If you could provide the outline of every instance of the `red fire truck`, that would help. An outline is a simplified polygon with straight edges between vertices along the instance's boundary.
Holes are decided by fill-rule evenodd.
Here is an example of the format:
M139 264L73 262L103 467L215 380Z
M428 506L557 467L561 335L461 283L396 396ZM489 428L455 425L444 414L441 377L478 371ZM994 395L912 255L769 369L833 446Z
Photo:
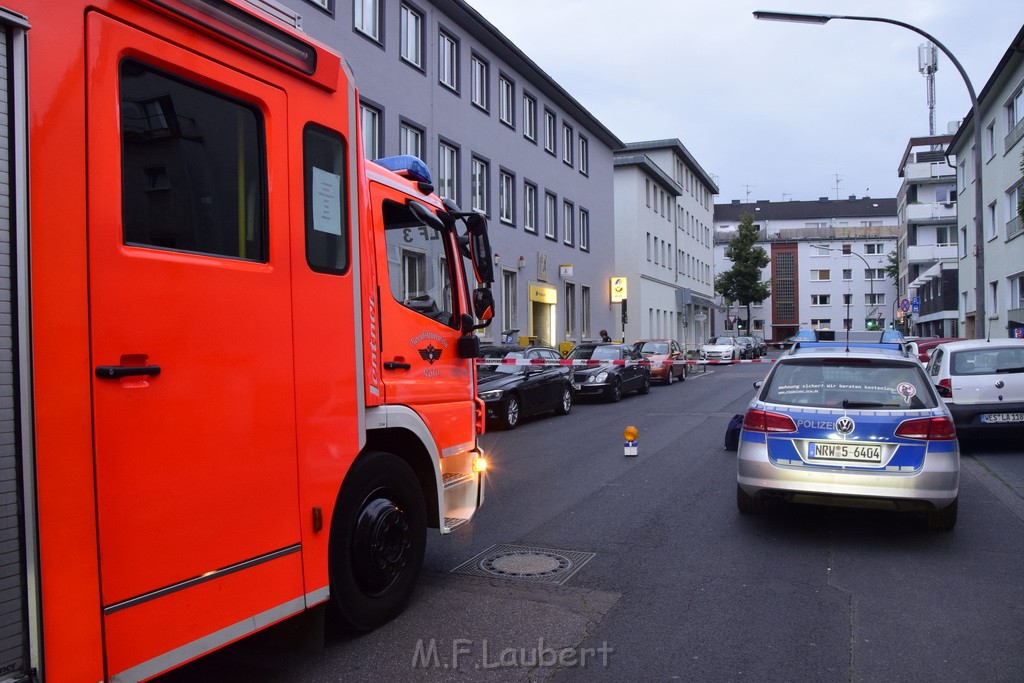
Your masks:
M0 457L0 564L0 680L121 681L144 680L281 620L333 602L346 625L367 631L395 616L406 604L422 562L428 526L446 533L469 520L483 500L486 460L477 443L485 415L475 393L476 331L491 319L491 256L484 220L436 197L427 168L415 158L363 161L356 89L341 57L239 0L0 0Z

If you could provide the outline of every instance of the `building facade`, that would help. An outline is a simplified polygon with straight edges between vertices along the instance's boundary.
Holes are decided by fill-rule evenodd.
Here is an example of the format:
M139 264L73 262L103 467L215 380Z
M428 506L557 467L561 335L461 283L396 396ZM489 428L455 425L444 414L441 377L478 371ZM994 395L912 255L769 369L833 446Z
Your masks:
M1021 166L1024 161L1024 27L1016 36L978 96L980 106L982 210L978 217L975 195L977 179L972 161L975 119L969 113L949 144L948 152L956 158L957 167L959 268L959 295L958 308L963 336L972 338L1022 336L1024 327L1024 227L1020 214L1021 199L1024 195L1024 178ZM977 287L982 288L986 320L977 320ZM982 249L983 280L979 283L976 256L979 245ZM975 226L981 220L982 243L977 242Z
M616 273L628 279L628 322L618 328L624 339L675 338L687 349L697 349L709 333L713 300L713 255L712 222L713 197L719 192L717 186L678 139L630 143L614 156Z
M354 74L360 94L364 152L368 159L407 153L422 158L432 170L437 194L487 215L495 262L496 321L481 334L486 341L508 338L549 345L595 339L602 328L614 329L618 309L610 304L610 283L614 273L613 228L613 152L623 143L481 15L462 0L259 0L261 4L281 6L300 18L301 28L314 38L341 51Z
M876 199L851 197L845 200L833 200L823 197L816 201L794 201L717 204L714 210L714 270L716 275L732 268L732 262L725 258L725 250L744 214L751 214L760 233L758 243L767 251L771 261L762 278L771 283L772 294L767 300L751 305L750 321L746 321L746 309L725 302L725 313L715 316L713 334L761 333L767 341L781 341L802 329L861 329L889 327L894 319L897 302L896 282L885 274L890 254L896 250L898 230L895 198ZM728 322L735 315L742 325L739 330Z
M897 198L899 225L898 255L900 276L898 289L900 300L912 301L912 308L899 320L901 309L896 308L897 320L908 333L918 336L954 337L959 335L958 296L957 200L955 168L946 161L945 148L952 139L952 135L911 138L899 164L899 176L903 179Z

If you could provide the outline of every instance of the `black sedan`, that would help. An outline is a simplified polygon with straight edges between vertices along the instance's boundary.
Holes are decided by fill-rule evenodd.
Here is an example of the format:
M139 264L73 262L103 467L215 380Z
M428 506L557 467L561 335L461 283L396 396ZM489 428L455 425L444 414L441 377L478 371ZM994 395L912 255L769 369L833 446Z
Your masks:
M597 396L610 401L619 401L625 392L636 391L641 394L649 394L651 383L650 363L641 363L643 357L632 345L584 343L575 347L568 357L575 361L587 361L593 365L575 365L573 369L577 386L577 394L581 396Z
M557 350L548 347L483 346L481 355L485 358L501 358L511 361L535 361L538 365L504 364L483 364L478 366L477 386L479 396L485 403L488 421L495 423L505 429L514 429L523 417L553 411L559 415L568 414L572 406L573 394L573 378L570 366L549 364L561 360Z

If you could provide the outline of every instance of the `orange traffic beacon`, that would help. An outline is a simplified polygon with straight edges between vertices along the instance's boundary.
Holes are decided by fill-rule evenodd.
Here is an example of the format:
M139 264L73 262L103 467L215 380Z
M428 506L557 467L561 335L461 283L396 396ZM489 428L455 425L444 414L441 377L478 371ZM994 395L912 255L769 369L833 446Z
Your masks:
M470 518L483 500L482 412L475 395L476 330L490 323L490 252L484 220L442 202L433 192L429 171L417 158L362 160L356 90L339 56L239 0L0 0L0 35L6 55L0 87L12 124L3 136L4 248L0 272L12 315L0 318L3 390L15 400L0 420L0 469L19 474L9 483L19 502L5 523L19 582L1 601L22 629L0 636L0 672L60 680L144 680L282 619L331 601L349 627L370 630L401 612L416 582L429 526L446 533Z

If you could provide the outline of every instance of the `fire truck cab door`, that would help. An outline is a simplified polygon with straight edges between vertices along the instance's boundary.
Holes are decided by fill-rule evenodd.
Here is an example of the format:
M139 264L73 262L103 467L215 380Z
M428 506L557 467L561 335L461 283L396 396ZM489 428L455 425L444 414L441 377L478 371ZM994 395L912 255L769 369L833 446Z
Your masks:
M253 566L273 567L280 556L299 557L293 355L288 240L288 190L285 128L286 92L226 66L225 59L209 59L94 12L88 18L88 246L96 476L102 596L107 613L184 594L194 585L237 600L221 581L240 581ZM253 590L238 610L269 608L256 604L265 598ZM302 595L297 558L288 591ZM196 622L213 618L217 610L211 604L192 615Z

